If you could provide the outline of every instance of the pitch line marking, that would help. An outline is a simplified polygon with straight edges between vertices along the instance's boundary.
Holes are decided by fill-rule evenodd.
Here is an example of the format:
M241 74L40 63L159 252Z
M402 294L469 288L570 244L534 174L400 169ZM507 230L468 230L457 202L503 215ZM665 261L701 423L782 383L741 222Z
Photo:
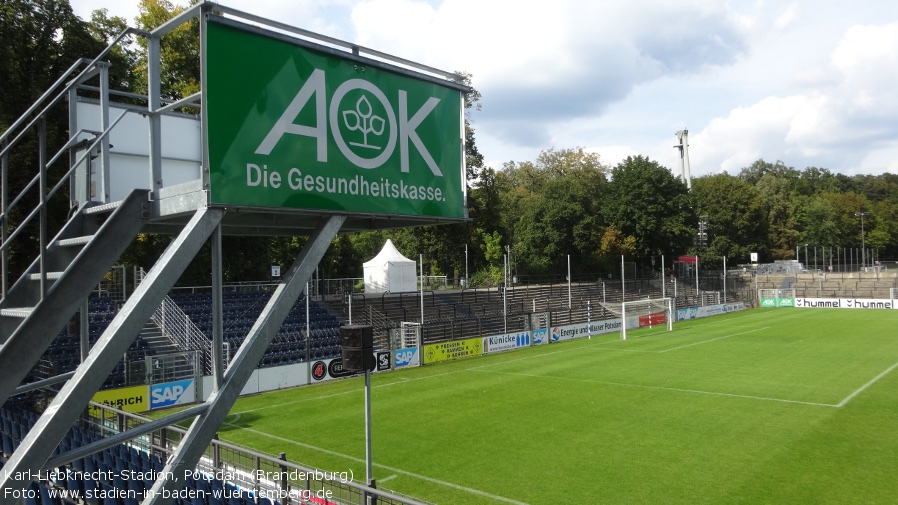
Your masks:
M654 386L606 381L600 381L544 375L472 369L472 371L486 372L541 379L552 379L605 385L677 392L747 399L814 406L835 408L839 408L841 405L766 397L729 393L707 391L688 389L659 386ZM892 367L898 367L898 363Z
M877 382L889 373L898 367L898 362L897 362L891 366L884 371L853 392L840 402L837 406L841 408L850 401L856 397L868 388Z
M492 494L476 489L463 486L431 477L376 463L371 465L387 470L396 474L401 474L447 487L488 498L493 500L516 505L529 505L529 504L501 496ZM246 427L234 426L235 427L256 434L309 449L314 450L353 461L359 463L366 463L364 459L355 457L312 445L265 432ZM394 475L383 480L395 477ZM231 424L226 421L224 424Z
M665 350L657 351L659 353L664 353L707 343L732 337L751 333L764 330L769 329L769 327L764 327L755 329L723 336L711 339L693 343L671 348Z
M244 410L228 414L231 415L236 415L269 409L280 408L285 406L307 402L332 398L350 394L359 394L364 392L364 388L359 388L331 394L306 398L285 402ZM453 371L421 377L413 378L403 378L390 383L374 385L373 388L380 388L387 387L399 384L405 384L410 382L444 376L462 372L466 370L453 370ZM304 387L319 384L323 384L323 381L317 383L305 384L296 387Z

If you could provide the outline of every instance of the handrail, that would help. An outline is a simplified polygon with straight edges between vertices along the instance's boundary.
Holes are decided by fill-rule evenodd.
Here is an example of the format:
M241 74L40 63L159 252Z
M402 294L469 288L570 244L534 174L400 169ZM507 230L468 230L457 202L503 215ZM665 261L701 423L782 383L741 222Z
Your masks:
M40 98L27 110L2 134L0 134L0 144L8 140L9 135L21 125L41 104L51 93L54 90L79 66L85 61L85 58L80 58L74 62ZM11 146L7 145L0 153L0 156L4 155ZM33 121L28 127L33 126Z
M151 318L160 328L164 334L183 351L201 349L204 354L204 369L207 374L211 374L212 341L204 334L181 308L167 295L151 317Z
M366 54L390 63L396 64L438 76L444 79L461 82L462 77L456 73L442 70L353 43L309 31L270 19L265 18L212 2L207 1L196 5L200 6L205 5L210 6L213 11L232 15L253 22L307 38L350 50L354 54ZM157 31L167 26L163 25Z
M95 147L103 140L128 112L126 109L108 128L93 140L85 151L69 169L66 173L61 176L59 180L47 194L45 198L50 198L59 190L74 171L86 158ZM19 223L15 229L0 246L0 250L6 249L12 241L33 218L40 213L41 206L37 206ZM6 218L8 213L40 179L40 174L36 174L34 178L26 186L13 201L4 212L0 212L0 219ZM59 158L54 156L54 160Z

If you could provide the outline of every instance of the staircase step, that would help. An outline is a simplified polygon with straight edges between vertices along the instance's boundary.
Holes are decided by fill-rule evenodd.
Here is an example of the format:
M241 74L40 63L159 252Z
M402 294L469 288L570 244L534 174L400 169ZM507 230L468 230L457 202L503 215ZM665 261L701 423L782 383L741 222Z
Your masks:
M93 206L85 208L82 212L86 215L92 215L97 214L108 213L113 211L122 205L123 201L117 201L109 203Z
M63 239L56 242L56 246L66 247L79 246L84 245L90 242L94 237L94 235L87 235L89 236L75 237L76 238Z
M15 317L24 318L29 316L33 311L35 307L21 307L19 308L12 308L0 309L0 316Z
M62 276L64 272L47 272L45 277L49 280L58 280ZM37 281L41 279L41 274L37 273L29 274L29 279L32 280Z

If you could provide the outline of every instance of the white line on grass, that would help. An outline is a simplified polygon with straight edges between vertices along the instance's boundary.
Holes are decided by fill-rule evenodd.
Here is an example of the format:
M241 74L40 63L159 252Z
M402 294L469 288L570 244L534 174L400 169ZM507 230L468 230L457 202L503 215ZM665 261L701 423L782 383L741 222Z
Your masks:
M528 505L527 503L518 501L508 498L434 478L388 466L375 463L371 465L393 472L397 474L401 474L440 485L491 499L496 501L518 505ZM250 428L233 425L227 422L227 424L239 429L287 443L314 450L353 461L359 463L365 463L364 459L344 454L330 450L254 429Z
M545 375L531 374L511 372L493 371L480 369L470 369L472 371L502 374L532 378L545 379L552 379L615 386L688 393L717 396L785 403L836 408L841 405L766 397L729 393L715 392L698 390L636 384L573 378Z
M736 333L702 341L684 345L663 350L656 352L663 353L690 347L724 339L746 334L752 333L758 331L769 329L769 327L762 327L764 328L759 328L742 332Z
M230 413L230 415L238 415L242 413L247 413L269 409L281 408L285 406L312 401L332 398L349 394L360 394L364 392L363 388L349 390L342 392L284 402ZM392 386L398 384L404 384L415 381L459 373L465 370L454 370L454 371L414 378L404 378L390 383L374 385L373 388L379 388ZM320 382L318 383L308 384L298 387L320 384L324 384L327 382Z
M838 404L837 407L842 407L861 393L874 384L886 375L898 367L898 362L897 362L856 390L849 395Z

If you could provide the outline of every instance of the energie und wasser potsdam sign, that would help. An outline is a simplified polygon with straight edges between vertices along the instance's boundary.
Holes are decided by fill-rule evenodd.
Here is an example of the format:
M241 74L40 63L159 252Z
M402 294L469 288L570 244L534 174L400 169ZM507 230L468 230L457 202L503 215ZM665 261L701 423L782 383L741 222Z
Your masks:
M210 20L207 26L206 97L211 200L213 204L319 210L385 215L466 218L463 161L462 87L364 62L349 55L260 33L248 29Z

